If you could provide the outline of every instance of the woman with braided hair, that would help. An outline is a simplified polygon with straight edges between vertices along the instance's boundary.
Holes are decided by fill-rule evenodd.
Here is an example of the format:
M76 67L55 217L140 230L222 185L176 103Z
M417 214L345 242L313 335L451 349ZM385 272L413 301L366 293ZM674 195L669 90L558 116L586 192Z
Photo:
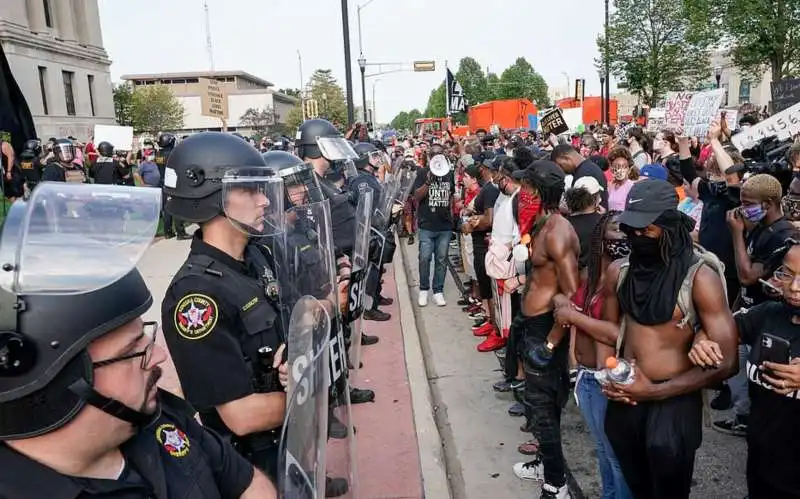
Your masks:
M632 497L623 476L617 459L605 433L604 426L607 400L594 376L595 371L603 368L607 357L613 356L616 334L614 326L602 321L603 285L607 268L615 260L629 256L630 248L625 234L619 230L618 220L620 212L614 211L603 214L595 227L592 237L586 277L572 301L559 294L553 299L557 307L555 313L556 323L575 327L575 339L574 352L577 363L578 375L575 388L576 400L595 441L604 499L626 499Z

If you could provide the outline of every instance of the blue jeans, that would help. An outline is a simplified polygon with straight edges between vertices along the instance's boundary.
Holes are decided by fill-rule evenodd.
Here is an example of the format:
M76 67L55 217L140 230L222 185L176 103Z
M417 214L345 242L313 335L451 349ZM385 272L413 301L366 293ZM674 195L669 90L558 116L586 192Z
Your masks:
M632 499L632 495L626 483L611 445L605 433L604 424L606 416L607 402L606 396L602 393L600 385L590 370L580 369L579 379L575 388L575 392L580 410L589 427L596 444L596 450L602 486L602 499Z
M749 381L747 375L747 363L750 353L750 346L741 344L739 347L739 372L727 381L731 392L733 407L733 411L736 416L749 416L750 410L750 401L748 389Z
M433 293L443 293L446 274L446 262L452 231L432 231L420 229L418 233L419 243L419 274L420 280L419 287L422 292L431 289L430 272L431 257L435 255L434 267L433 286Z

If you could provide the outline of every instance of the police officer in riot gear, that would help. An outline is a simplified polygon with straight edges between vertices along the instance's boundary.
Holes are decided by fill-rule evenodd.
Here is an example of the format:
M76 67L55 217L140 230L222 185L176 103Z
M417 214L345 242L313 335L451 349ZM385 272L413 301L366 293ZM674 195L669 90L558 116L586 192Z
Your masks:
M65 139L59 139L54 142L52 147L53 157L45 166L42 177L42 181L49 181L75 183L85 183L86 179L84 169L73 163L76 157L76 148L72 141Z
M157 141L159 148L155 153L155 162L158 168L160 175L160 185L163 189L165 180L166 166L170 156L177 143L176 137L170 133L161 133ZM173 216L168 210L164 209L162 214L163 218L164 234L166 238L176 237L180 240L190 239L192 237L186 233L185 222ZM166 205L167 199L166 194L162 200Z
M270 150L275 151L281 151L290 152L291 147L289 139L283 136L279 136L273 141L271 145Z
M282 358L285 341L279 306L279 288L271 253L255 239L274 233L283 217L283 188L280 179L265 177L267 170L259 152L237 136L219 132L205 132L188 137L174 148L166 166L165 195L170 196L165 209L172 215L200 226L193 238L189 255L169 286L161 308L166 340L186 398L198 411L204 424L231 440L241 453L271 477L276 477L277 453L285 407L285 363Z
M42 147L40 139L33 139L26 141L23 151L20 156L20 167L25 183L26 197L32 191L41 180L43 167L41 161Z
M120 176L120 166L114 157L114 147L111 143L104 141L97 145L98 159L91 165L89 173L95 184L122 184L122 179Z
M379 199L382 190L381 185L376 176L378 170L384 161L383 154L376 146L368 142L361 142L354 145L354 150L358 153L359 157L354 161L358 174L354 177L348 180L347 186L350 191L359 193L368 188L372 190L374 199Z
M51 230L59 226L42 207L63 196L84 207L118 201L140 207L139 216L151 228L158 224L159 191L110 186L41 184L28 202L16 202L5 221L0 254L3 268L12 269L1 278L0 307L7 312L0 319L0 421L0 498L142 497L211 499L277 497L274 486L223 439L199 425L193 418L194 411L184 400L156 387L167 354L156 343L158 323L142 321L142 315L152 306L152 296L134 263L120 257L119 246L107 242L133 241L135 254L145 250L153 233L133 235L121 229L115 234L92 232L92 219L76 218L68 233ZM49 279L45 267L37 268L42 257L66 247L71 249L58 279Z

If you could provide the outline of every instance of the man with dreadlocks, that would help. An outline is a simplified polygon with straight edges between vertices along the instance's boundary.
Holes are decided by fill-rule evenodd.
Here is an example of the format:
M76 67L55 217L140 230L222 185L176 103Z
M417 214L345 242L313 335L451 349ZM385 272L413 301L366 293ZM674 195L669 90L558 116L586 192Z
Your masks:
M625 210L619 220L621 230L627 235L631 248L630 258L616 261L609 269L604 289L604 319L620 329L616 343L618 356L633 364L634 381L627 385L611 383L602 387L609 400L605 422L605 430L631 492L638 499L680 499L689 497L696 451L702 440L702 406L701 389L715 385L736 371L738 357L736 328L725 298L724 269L716 257L693 245L690 234L694 226L694 220L677 210L678 198L674 188L666 180L646 179L634 185L626 202ZM688 356L695 334L701 328L711 340L718 344L724 358L717 368L706 370L694 366Z
M523 332L522 347L526 382L524 400L530 428L539 442L539 456L535 460L525 463L517 463L514 467L515 474L522 479L544 480L541 498L565 499L569 497L566 482L566 469L561 442L560 429L561 412L568 398L569 386L568 361L569 342L563 342L557 346L550 345L550 362L542 363L537 360L539 350L552 329L560 326L555 323L553 297L560 293L569 298L577 291L579 281L578 260L580 249L578 238L570 222L559 213L558 206L564 190L564 180L555 164L543 161L538 163L549 163L525 170L521 177L523 188L534 191L541 200L541 210L537 213L533 227L530 232L529 269L524 291L520 318L516 321Z

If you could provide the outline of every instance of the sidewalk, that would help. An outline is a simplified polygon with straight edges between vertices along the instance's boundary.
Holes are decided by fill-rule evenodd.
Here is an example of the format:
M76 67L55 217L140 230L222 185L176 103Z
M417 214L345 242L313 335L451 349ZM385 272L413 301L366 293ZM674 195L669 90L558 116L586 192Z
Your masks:
M418 433L426 448L439 447L438 434L433 426L429 403L427 411L412 407L412 391L428 393L423 371L415 373L422 381L413 388L409 382L409 374L406 369L406 351L409 334L417 337L404 274L400 279L403 285L399 296L392 265L387 265L387 271L384 275L384 295L394 299L394 304L382 309L393 316L388 322L365 322L366 333L380 337L378 344L362 348L362 367L356 387L374 389L377 397L374 403L353 406L354 423L356 427L359 488L359 497L367 499L420 499L425 497ZM190 241L160 240L152 245L138 266L153 294L154 304L145 315L146 320L161 321L160 306L166 289L188 253ZM160 386L180 395L180 387L172 362L168 358ZM447 485L442 472L435 464L427 469L440 473L441 478L428 480L427 487L439 483L439 490ZM447 494L428 492L428 498L447 499ZM424 453L423 457L427 462L436 453L436 449ZM424 370L420 357L411 362ZM163 336L157 342L164 347ZM415 416L423 422L415 424ZM431 421L425 426L425 416ZM400 259L399 250L395 258Z

